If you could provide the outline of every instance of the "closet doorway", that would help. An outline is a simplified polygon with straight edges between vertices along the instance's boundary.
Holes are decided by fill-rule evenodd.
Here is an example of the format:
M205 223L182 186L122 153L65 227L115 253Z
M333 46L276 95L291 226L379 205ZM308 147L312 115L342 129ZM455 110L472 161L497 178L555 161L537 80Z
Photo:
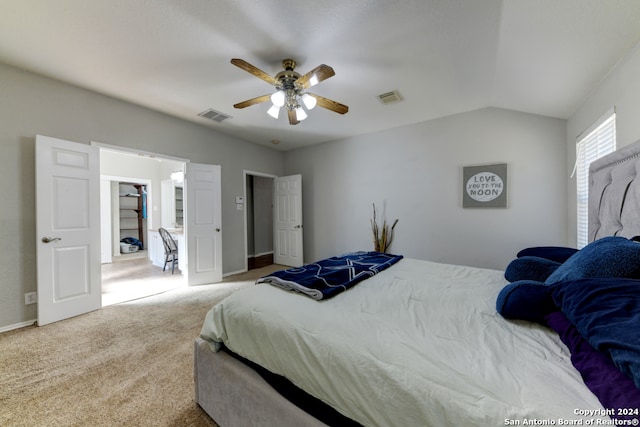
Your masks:
M236 208L245 210L246 261L245 270L251 270L273 264L274 248L273 187L276 176L257 172L245 171L245 191L244 200L237 200Z
M179 175L184 175L185 162L178 159L166 158L160 155L130 151L100 144L101 194L101 215L102 305L106 306L149 296L188 285L185 277L177 267L173 275L169 266L163 272L164 248L158 232L159 227L169 228L184 250L184 236L182 232L182 200L162 200L170 197L161 190L171 179L176 189L183 190ZM166 212L166 205L177 211L169 218ZM183 251L182 263L186 257Z

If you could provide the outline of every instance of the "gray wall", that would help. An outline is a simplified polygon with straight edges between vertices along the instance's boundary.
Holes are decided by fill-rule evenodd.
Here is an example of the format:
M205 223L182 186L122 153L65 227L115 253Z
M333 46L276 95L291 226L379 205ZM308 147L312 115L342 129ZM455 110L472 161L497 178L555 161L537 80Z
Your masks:
M386 205L387 220L400 219L391 251L411 257L442 262L503 269L520 248L536 245L565 245L567 240L565 121L493 108L487 108L392 130L285 152L285 174L301 173L303 181L304 243L305 261L354 250L373 250L370 224L372 202L381 210ZM508 163L508 209L462 209L462 166L491 163Z
M281 175L283 168L283 155L279 152L224 135L209 128L181 120L137 106L4 65L0 65L0 171L2 178L0 182L0 238L4 244L3 256L0 260L0 328L36 319L36 305L24 306L24 293L36 290L35 180L34 159L36 133L87 144L93 141L189 159L195 162L221 165L222 183L223 272L227 273L244 270L244 213L235 209L235 197L244 194L244 170L258 170L265 173Z
M567 122L567 135L566 139L567 161L568 170L571 171L575 162L576 146L576 138L611 108L615 106L616 114L616 135L618 148L628 145L640 139L640 44L630 51L592 92L582 105ZM569 239L572 245L576 245L576 202L575 179L569 180L568 221Z

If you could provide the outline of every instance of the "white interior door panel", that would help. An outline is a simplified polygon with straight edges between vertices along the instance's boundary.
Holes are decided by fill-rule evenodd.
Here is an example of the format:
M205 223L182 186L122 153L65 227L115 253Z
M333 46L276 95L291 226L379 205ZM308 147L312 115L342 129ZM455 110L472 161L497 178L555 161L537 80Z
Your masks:
M197 285L221 282L222 278L222 252L221 229L221 169L219 165L211 165L188 163L185 184L187 195L186 224L188 257L187 261L188 281L189 285Z
M93 146L37 135L36 140L36 193L37 213L36 226L37 234L38 325L43 325L101 308L100 245L100 200L99 149Z
M302 212L302 178L300 174L289 176L274 178L274 204L275 208L274 235L274 263L295 267L303 266L303 235Z

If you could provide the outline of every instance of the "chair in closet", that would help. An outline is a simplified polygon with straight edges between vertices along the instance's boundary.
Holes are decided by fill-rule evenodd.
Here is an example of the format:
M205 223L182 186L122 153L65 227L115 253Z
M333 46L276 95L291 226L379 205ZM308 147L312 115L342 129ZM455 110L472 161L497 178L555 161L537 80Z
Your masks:
M164 228L159 228L159 233L162 239L165 252L165 260L163 268L164 272L168 263L171 262L171 271L173 275L175 267L178 262L178 247L177 243L173 238L169 232Z

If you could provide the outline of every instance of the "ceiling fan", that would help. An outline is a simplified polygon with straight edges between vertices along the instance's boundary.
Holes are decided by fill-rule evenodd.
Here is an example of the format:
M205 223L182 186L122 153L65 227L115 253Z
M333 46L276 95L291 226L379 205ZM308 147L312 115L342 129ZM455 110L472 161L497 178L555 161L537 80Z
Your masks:
M307 117L302 105L311 111L316 105L341 114L348 113L348 106L318 95L306 92L307 89L335 75L332 67L322 64L302 76L295 71L296 63L293 59L286 59L282 61L284 71L280 72L274 77L241 59L233 58L231 63L274 86L277 90L272 94L267 94L235 104L234 107L239 109L270 100L273 104L268 111L269 115L277 119L279 115L280 108L284 108L287 112L290 125L296 125Z

